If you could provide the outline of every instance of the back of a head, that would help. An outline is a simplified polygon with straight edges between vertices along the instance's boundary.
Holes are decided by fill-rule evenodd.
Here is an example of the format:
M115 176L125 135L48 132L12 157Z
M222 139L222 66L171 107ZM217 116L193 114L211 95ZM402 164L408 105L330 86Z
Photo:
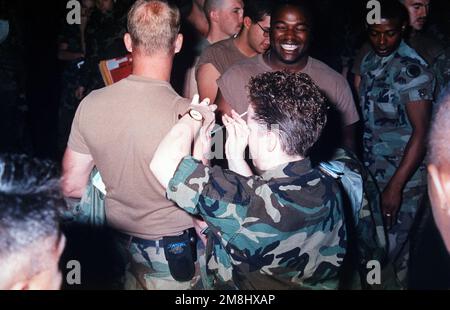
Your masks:
M272 9L273 5L273 1L271 0L244 0L244 11L243 15L244 17L248 17L255 23L263 20L266 15L270 16L271 14Z
M447 169L450 174L450 145L448 142L448 138L450 134L450 86L441 98L439 107L435 114L432 124L430 134L428 154L428 162L434 165L440 169Z
M180 29L180 13L178 9L175 5L163 0L137 0L131 8L128 14L128 19L127 28L132 40L133 48L138 50L146 55L152 55L158 52L167 53L173 52L175 48L174 44Z
M219 10L223 5L225 0L205 0L203 8L208 21L210 21L210 15L212 11Z
M326 99L318 87L307 74L301 73L293 73L285 71L272 72L264 73L252 78L248 84L250 101L255 113L254 119L264 126L277 127L279 130L280 140L283 147L283 151L288 155L295 156L299 155L303 157L307 157L311 148L317 141L327 121L327 106Z
M56 244L60 237L59 222L59 211L64 205L64 200L60 190L57 169L51 162L32 159L23 155L2 155L0 159L0 288L8 288L17 277L31 277L48 267L49 260L45 258L52 251L50 247Z

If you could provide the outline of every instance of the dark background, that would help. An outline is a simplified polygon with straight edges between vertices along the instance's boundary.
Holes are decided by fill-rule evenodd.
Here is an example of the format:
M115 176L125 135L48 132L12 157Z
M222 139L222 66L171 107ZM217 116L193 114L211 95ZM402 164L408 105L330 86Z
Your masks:
M17 71L19 75L19 92L22 96L17 98L17 111L13 114L0 114L0 152L24 152L37 157L52 159L59 162L61 158L56 149L58 111L60 92L60 77L61 65L57 58L57 39L66 15L69 11L66 7L67 0L40 1L20 0L11 1L0 0L0 18L7 16L12 24L12 30L18 39L14 48L3 52L16 59ZM314 8L316 22L311 55L325 62L336 70L341 71L341 58L354 53L356 48L365 40L364 21L366 14L365 5L367 1L361 0L310 0ZM420 271L413 276L413 288L450 288L450 271L448 258L433 223L430 218L430 227L414 262ZM92 256L95 252L96 260L92 263L91 270L97 270L95 284L96 288L103 287L101 281L108 282L108 269L101 258L108 256L108 246L92 243L88 245L82 242L71 249L81 248L71 254L78 253L83 256ZM430 29L437 29L448 36L450 28L449 20L450 0L433 0L428 24ZM182 76L173 76L174 86L178 91L182 81ZM132 1L128 0L117 0L117 5L125 7ZM4 102L5 98L0 97L0 107ZM85 288L93 288L88 284ZM84 236L84 240L90 237Z

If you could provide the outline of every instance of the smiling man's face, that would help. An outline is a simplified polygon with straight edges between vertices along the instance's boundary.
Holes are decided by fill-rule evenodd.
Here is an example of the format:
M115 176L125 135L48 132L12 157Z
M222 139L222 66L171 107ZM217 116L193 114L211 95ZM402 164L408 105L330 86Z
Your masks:
M307 57L310 39L310 30L311 26L304 13L298 8L294 6L286 5L275 14L273 15L271 23L271 32L270 34L272 50L278 61L287 64L294 64L300 61L305 57Z

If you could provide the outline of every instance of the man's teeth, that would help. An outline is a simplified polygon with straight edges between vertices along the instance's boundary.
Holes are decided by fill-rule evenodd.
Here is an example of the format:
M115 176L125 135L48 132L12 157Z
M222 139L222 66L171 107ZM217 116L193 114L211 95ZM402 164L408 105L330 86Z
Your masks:
M290 44L281 44L281 47L286 50L288 51L292 51L298 48L298 45Z

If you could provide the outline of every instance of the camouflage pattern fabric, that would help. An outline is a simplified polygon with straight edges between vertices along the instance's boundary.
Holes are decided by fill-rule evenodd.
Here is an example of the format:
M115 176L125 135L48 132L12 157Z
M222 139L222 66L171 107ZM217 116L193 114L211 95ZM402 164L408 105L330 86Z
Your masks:
M442 55L438 58L433 66L433 71L436 72L436 81L437 89L436 93L440 96L446 88L450 86L450 47L448 47Z
M199 258L204 257L204 252L202 253L201 248L197 253L198 260L195 263L195 274L191 281L181 282L176 281L171 275L168 263L165 257L163 246L146 246L141 243L133 241L131 238L126 239L121 234L114 237L118 250L125 264L125 273L121 281L123 290L178 290L201 289L202 285Z
M434 82L434 77L431 71L427 67L426 63L416 52L402 41L398 50L386 57L379 57L372 50L364 59L361 66L361 72L360 99L364 121L364 134L363 138L364 150L364 163L374 178L380 191L383 191L398 167L403 156L404 150L412 134L412 126L407 116L406 105L418 100L433 100ZM407 183L403 193L403 203L399 211L398 222L389 232L389 257L396 267L397 276L401 282L406 283L405 270L408 261L407 252L409 248L407 236L399 236L407 233L413 222L405 219L414 219L417 211L417 202L423 194L426 182L426 171L425 166L421 165ZM398 255L398 247L403 249L402 255ZM401 230L395 226L402 225Z
M312 167L309 159L290 163L266 172L261 176L243 177L231 171L216 167L210 168L187 156L181 163L167 190L167 197L191 214L200 214L209 225L206 259L208 273L215 289L336 289L339 285L339 273L346 252L347 238L343 215L341 195L338 185L334 179Z
M85 192L80 200L70 199L66 199L68 210L63 215L64 222L86 225L93 227L102 227L106 225L105 202L104 203L105 195L98 190L92 183L92 179L98 171L95 167L91 173Z
M384 288L377 285L370 285L366 282L368 270L367 263L372 260L379 261L383 267L387 266L387 239L379 202L379 195L371 196L370 193L374 191L377 192L377 188L371 188L372 184L370 175L363 165L352 152L338 147L332 158L328 163L331 167L331 173L335 173L335 178L339 180L343 188L345 195L343 200L348 234L347 264L352 264L347 269L344 278L347 283L341 284L341 288L354 289L375 289ZM321 164L320 168L329 174L330 168L325 167ZM358 199L351 198L357 194ZM359 274L351 274L359 271Z

